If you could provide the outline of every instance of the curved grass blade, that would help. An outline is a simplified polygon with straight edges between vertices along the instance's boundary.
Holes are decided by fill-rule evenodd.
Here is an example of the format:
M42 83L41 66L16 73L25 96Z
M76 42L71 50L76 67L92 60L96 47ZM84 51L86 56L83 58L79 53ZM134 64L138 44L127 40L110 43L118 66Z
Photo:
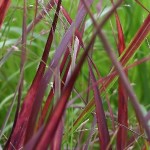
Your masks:
M75 122L74 121L73 129L69 129L72 130L74 132L80 125L83 121L84 120L86 120L89 116L92 111L93 111L95 106L94 105L94 100L92 99L86 106L83 111L79 116ZM102 28L106 22L109 18L114 12L121 3L123 1L118 1L110 10L107 15L99 25L98 29L99 28ZM92 35L94 36L90 39L93 40L92 38L95 38L97 34L97 32L96 32ZM107 78L108 81L110 78ZM101 89L104 90L104 88ZM105 88L105 85L104 86ZM107 89L107 86L106 87ZM64 138L65 140L65 137Z
M40 142L37 144L36 149L39 150L42 148L46 149L50 142L53 138L54 133L55 134L57 126L58 126L61 117L62 117L66 107L68 100L69 97L71 93L75 82L83 64L85 60L90 49L90 47L88 47L84 52L80 60L80 61L73 72L69 80L66 84L62 92L62 94L58 101L58 102L52 114L48 124L46 127L42 136L40 139ZM92 39L92 43L94 42Z
M67 50L64 56L63 60L61 64L60 69L61 75L65 66L66 65L67 65L66 68L65 72L63 76L61 87L62 89L66 80L67 75L70 65L71 61L71 57L69 57L70 53L69 48L67 48ZM52 101L54 94L53 87L50 92L43 108L42 113L38 122L38 128L42 125L44 120L45 120L48 110L50 107L50 105ZM54 82L54 86L55 88L55 84ZM69 59L68 61L66 60Z
M69 130L73 130L74 133L78 127L79 127L82 122L89 118L90 114L94 109L95 107L94 102L93 98L86 106L82 112L79 116L74 123L73 127L74 128ZM126 71L127 71L132 68L138 65L147 61L150 61L150 56L144 58L140 60L139 60L128 66L123 70ZM116 78L114 77L118 76L117 72L115 71L113 72L106 77L105 77L101 79L97 81L101 83L102 83L106 81L111 78ZM87 92L89 89L90 88L91 88L90 86L88 89ZM97 83L98 82L94 83L97 84ZM103 91L102 89L101 93ZM147 116L146 119L147 121Z
M92 70L91 64L89 64L90 73L91 77L90 75L91 79L93 88L94 96L96 110L96 114L98 129L99 133L100 145L101 149L106 149L109 144L110 140L108 129L106 121L106 119L102 103L102 100L100 96L99 90L97 85L95 85L96 80L94 74Z
M117 133L117 148L118 150L120 149L124 149L126 147L127 139L127 129L123 127L125 126L128 127L128 98L125 88L124 90L124 85L123 85L121 80L119 77L118 82L118 96L119 94L118 99L118 123L123 125L124 126L119 126L119 129ZM118 47L118 51L119 55L121 55L125 49L125 44L123 31L119 17L118 13L116 12L118 11L115 11L115 15L117 28L118 36L118 44L117 42ZM111 1L113 5L113 0L111 0ZM126 74L127 76L127 72L125 72Z
M148 35L149 34L150 22L150 15L148 15L148 16L145 20L144 22L139 29L137 33L127 48L128 50L132 49L130 50L136 51L141 44ZM92 112L94 109L94 102L92 98L92 101L89 102L83 111L79 116L75 122L74 123L73 131L75 131L84 119L85 120L86 120L90 112ZM112 75L114 76L111 76L107 78L105 78L105 87L107 88L114 79L116 76L117 75ZM126 64L130 58L134 53L135 52L131 53L130 57L126 57L129 55L125 53L121 54L124 56L125 54L126 58L125 56L126 60L122 59L121 64L123 61L125 65ZM128 51L127 53L129 53ZM102 88L101 90L103 90ZM146 32L143 32L144 31Z
M39 89L37 91L37 95L35 96L35 100L33 106L31 114L32 114L29 119L28 129L27 129L29 133L27 133L31 136L29 136L30 138L33 133L33 130L35 126L36 116L37 118L38 112L39 110L41 105L43 96L49 82L52 76L53 72L57 66L62 55L65 52L69 42L70 42L71 38L72 38L74 29L78 28L80 24L86 13L84 6L82 6L80 10L78 12L76 21L72 23L72 24L64 36L64 37L58 48L57 48L53 59L49 66L49 68L43 77L40 83ZM92 4L93 0L89 0L88 3L89 7Z
M139 29L129 45L125 50L121 57L121 60L120 60L123 66L126 64L127 64L127 63L131 57L132 57L135 52L140 46L144 40L148 35L150 32L150 14L149 14L146 19L145 19L143 23Z
M148 125L145 121L144 115L143 115L139 102L138 104L138 100L131 86L130 85L130 84L123 70L121 63L118 62L116 57L104 34L97 24L94 18L91 13L86 6L88 13L89 13L94 25L95 25L96 29L97 29L99 38L100 38L105 49L105 50L107 53L115 68L118 73L123 84L126 89L127 93L130 98L132 104L136 114L137 118L139 122L142 126L146 132L147 136L148 136L148 140L150 140L150 130Z
M53 139L53 135L55 134L57 126L58 126L61 117L62 117L66 107L68 100L69 97L72 91L72 89L78 74L79 73L82 66L84 62L92 44L94 43L95 39L96 38L92 38L86 50L83 54L80 60L80 61L73 72L70 78L66 84L64 88L62 93L63 93L59 99L57 104L52 114L47 126L46 125L45 130L42 137L37 135L38 137L36 141L34 141L34 143L36 146L36 148L40 150L42 148L47 148L47 147L52 139ZM40 142L41 143L36 143L39 141L39 137L41 139ZM32 144L32 140L34 140L35 139L31 139L29 143L31 142ZM30 144L26 144L28 145L29 148L30 146ZM47 137L48 135L48 139Z
M34 101L33 100L35 95L37 91L38 85L39 87L39 82L41 79L44 73L48 56L53 39L53 35L55 31L58 18L58 15L57 15L59 11L60 5L57 8L53 22L49 35L42 58L42 62L41 60L38 70L31 86L29 90L22 106L21 113L20 111L19 117L17 121L17 123L12 135L11 142L11 143L15 143L15 147L21 147L22 143L23 144L25 136L28 120L29 117L31 112L32 106ZM32 98L32 102L31 100Z
M6 14L10 5L11 1L12 0L1 0L0 3L0 29L1 27L3 22Z

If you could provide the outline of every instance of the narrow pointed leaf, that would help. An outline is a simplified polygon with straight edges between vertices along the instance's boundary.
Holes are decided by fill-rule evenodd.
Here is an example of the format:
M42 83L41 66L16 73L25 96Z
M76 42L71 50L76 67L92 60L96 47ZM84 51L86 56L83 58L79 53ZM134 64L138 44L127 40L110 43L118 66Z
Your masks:
M46 126L42 136L39 136L40 139L37 140L38 143L36 143L36 149L39 150L42 148L42 149L46 149L50 143L53 138L54 135L65 110L68 100L69 97L71 93L75 82L83 64L86 58L92 44L95 40L95 38L92 38L92 39L88 46L84 52L78 64L72 74L70 78L66 84L62 92L62 94L58 101L49 121L47 126ZM38 142L39 141L41 142Z
M121 63L125 65L133 55L134 54L136 50L138 50L139 47L147 36L149 35L150 31L150 15L148 15L144 22L139 29L133 39L129 45L126 49L126 52L121 55L123 55L121 61ZM74 130L80 125L80 121L81 123L83 118L83 120L85 119L89 116L85 114L87 113L85 112L92 112L92 111L94 108L94 100L92 99L87 105L83 111L79 116L75 122L74 123ZM115 78L117 74L115 74L112 76L104 78L105 82L104 80L103 82L106 88L108 87ZM101 90L103 91L103 87ZM93 109L92 107L93 105ZM130 52L131 51L133 52Z
M25 135L27 127L28 119L30 115L32 109L33 101L35 95L37 91L38 85L39 87L39 82L41 79L44 73L46 65L45 63L47 62L48 56L53 39L53 35L55 31L58 18L57 12L58 14L59 10L58 8L56 15L55 15L53 23L48 37L44 52L42 57L42 61L41 61L37 72L35 77L29 90L22 106L21 113L20 111L19 117L17 121L17 123L12 135L11 141L9 142L14 143L16 144L13 144L17 147L21 147L22 143L23 144L25 137ZM10 146L11 148L11 145Z
M0 29L1 27L3 22L7 11L8 11L9 6L11 2L11 0L1 0L0 3Z
M70 27L65 34L62 41L61 42L59 46L56 50L55 54L51 62L50 63L49 68L43 77L40 83L39 89L37 91L37 95L35 96L35 100L33 106L31 114L32 114L29 119L28 129L26 130L31 131L27 134L30 134L30 138L33 132L33 128L35 127L36 118L38 114L42 101L44 94L44 93L51 78L53 74L53 72L59 63L59 61L64 53L65 53L67 47L72 38L74 29L78 28L83 19L86 14L86 10L85 10L84 6L82 6L78 13L76 18L77 18L75 22L72 23ZM89 0L88 3L89 7L92 4L93 0Z
M118 120L119 124L123 125L124 126L119 126L119 129L117 133L117 148L118 150L120 149L124 149L126 147L127 139L127 129L123 127L125 126L128 127L128 111L127 113L128 109L127 110L128 106L128 102L127 104L128 98L126 92L126 90L125 90L121 80L119 77L118 82L118 96L119 94L118 99ZM119 55L121 55L125 49L125 45L124 36L122 28L120 21L119 16L116 10L115 15L117 28L118 36L118 51ZM113 0L112 0L112 4L113 4ZM125 72L126 74L127 76L127 72Z
M94 84L96 81L94 74L92 70L92 68L90 64L89 63L91 79L93 87L94 96L96 111L96 115L98 128L99 132L100 144L101 149L107 149L108 144L109 146L110 139L107 125L106 120L106 119L102 103L102 99L101 99L98 86Z

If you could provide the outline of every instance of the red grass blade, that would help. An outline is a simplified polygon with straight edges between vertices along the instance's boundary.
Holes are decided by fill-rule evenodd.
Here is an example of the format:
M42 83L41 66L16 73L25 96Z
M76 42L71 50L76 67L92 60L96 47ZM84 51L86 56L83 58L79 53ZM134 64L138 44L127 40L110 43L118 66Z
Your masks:
M132 40L128 46L125 50L125 54L124 52L123 55L120 61L123 66L125 66L129 60L138 49L144 40L148 35L150 31L150 15L148 15L144 22L141 26ZM114 77L107 78L105 81L105 87L109 86L109 85L113 80L116 76L112 76Z
M53 88L50 92L45 104L42 111L42 114L39 120L38 124L38 128L42 125L47 113L49 108L52 101L52 99L54 95ZM60 70L61 74L62 74L64 67L66 64L67 59L69 59L69 61L66 68L65 73L62 80L61 88L65 87L64 86L64 84L66 80L67 74L69 70L69 67L71 62L71 58L68 58L70 53L69 48L67 48L67 50L64 56L63 60L61 64ZM54 85L55 87L55 82Z
M61 6L61 10L64 16L70 25L71 23L72 25L72 20L66 10L62 7ZM75 34L78 38L80 43L80 46L83 47L84 47L83 44L84 46L80 32L76 29Z
M47 60L48 56L47 54L48 54L51 47L51 46L53 39L54 34L56 27L56 26L58 19L60 9L61 3L63 1L59 0L56 11L53 22L50 32L50 35L49 35L47 43L45 49L46 50L44 54L46 55L44 55L46 58ZM26 134L26 138L25 142L26 142L30 139L34 132L35 131L30 128L28 128L29 126L29 121L28 124L27 130L28 132ZM42 73L43 74L44 74L44 70L41 71ZM34 108L34 104L36 103L33 103L33 107L32 110ZM45 69L45 64L41 64L44 65L44 69ZM36 93L38 91L36 87ZM33 112L31 110L31 116ZM39 83L39 87L40 89L40 85ZM39 79L38 83L40 81ZM41 78L42 80L42 77ZM30 129L32 130L29 130Z
M77 129L82 119L85 120L86 113L91 111L92 109L93 111L94 104L94 100L92 99L86 106L75 122L74 122L73 126L76 130ZM150 56L146 57L142 59L137 61L130 65L125 68L124 67L124 71L127 71L132 68L136 66L145 62L150 61ZM113 72L107 76L102 78L98 80L95 84L99 83L103 84L102 83L109 80L110 79L114 79L117 75L118 77L118 73L115 71ZM145 120L148 120L150 117L150 113L146 115L149 115L147 116L149 117L145 116ZM87 92L91 89L93 88L91 87L90 87L85 91ZM101 91L102 93L104 89L102 87Z
M144 22L139 29L131 42L125 51L125 53L121 59L122 66L123 65L125 65L133 55L138 48L142 43L146 37L147 37L150 32L150 13L145 20Z
M53 35L55 31L58 18L58 15L59 9L58 9L54 18L54 19L49 35L45 48L42 58L42 61L41 61L37 72L35 77L29 90L22 106L21 113L20 111L19 117L17 121L17 123L12 135L11 142L11 143L15 143L14 146L20 148L24 141L26 129L27 127L28 119L30 115L32 107L34 101L33 100L37 91L38 85L39 87L39 82L41 79L44 73L48 56L53 39ZM21 126L22 128L19 127ZM31 100L32 98L32 102Z
M147 17L142 25L135 36L132 41L129 45L124 55L123 54L123 58L121 60L121 64L122 62L124 66L127 62L135 52L147 36L149 34L150 28L150 15L147 16L149 17ZM87 108L92 107L90 106L94 105L93 99L86 107L85 109L79 117L75 122L74 125L78 124L78 123L86 111L86 109L91 110ZM113 80L116 76L117 75L114 75L109 78L106 78L105 87L109 87L108 86ZM146 124L143 123L145 122L141 122L145 128L146 132L147 131L149 137L149 131ZM100 89L103 91L103 88Z
M64 56L63 60L61 64L60 71L62 75L63 70L64 72L64 67L66 68L61 83L61 90L63 89L69 69L71 61L71 57L69 56L70 54L69 48L67 48L67 50ZM48 114L48 110L50 107L50 105L52 101L52 99L54 95L54 91L55 90L51 89L50 93L47 99L43 109L42 114L39 120L38 125L38 130L42 125L43 123L46 118L47 112ZM61 121L59 124L58 128L56 132L56 136L55 134L53 141L52 142L51 149L61 149L59 148L61 144L62 139L61 141L63 134L63 123L65 122ZM52 108L51 111L49 115L50 118L52 110ZM54 86L55 88L55 84L54 82ZM66 60L70 59L69 60L69 61Z
M118 95L119 93L118 102L118 123L122 125L123 125L123 126L119 126L119 129L117 135L117 148L118 150L120 149L124 149L126 147L127 139L127 130L124 126L129 127L128 126L128 107L127 105L128 97L125 90L123 85L120 79L119 80L118 84L119 82Z
M27 149L29 150L30 146L33 146L33 142L36 146L36 148L40 150L42 147L42 149L47 147L49 144L49 143L53 138L53 136L55 133L61 117L62 117L65 110L66 105L71 92L76 79L78 74L79 73L84 61L85 60L87 55L89 51L91 46L95 40L95 38L92 38L92 39L88 46L86 50L83 54L80 61L76 67L72 75L68 81L68 82L64 88L62 93L63 93L59 99L57 104L49 121L47 127L46 127L42 137L40 137L42 136L37 134L36 140L35 142L35 138L30 141L27 145ZM36 143L39 141L40 141L40 143ZM41 140L38 139L41 138ZM48 139L47 137L48 135Z
M1 27L3 22L7 11L8 11L9 6L11 2L11 0L1 0L0 3L0 29Z
M99 90L97 85L95 85L96 80L94 74L92 70L91 64L89 64L90 70L91 79L93 87L94 96L96 111L97 122L99 134L100 144L101 149L107 149L108 144L109 146L110 139L107 125L106 120L105 114L103 109L102 100L99 93Z
M123 149L126 147L127 139L127 129L123 127L125 126L128 127L128 97L121 80L119 77L118 82L118 96L119 94L118 99L118 123L124 126L119 126L119 129L117 135L117 148L118 150ZM121 55L125 49L125 45L124 36L122 28L119 17L117 12L116 10L115 15L117 28L118 34L118 49L119 55ZM112 2L113 5L113 0L111 0ZM127 75L127 72L126 73Z
M57 112L57 114L53 114L57 116L53 116L52 114L53 120L51 119L53 121L49 121L51 122L51 127L50 125L49 130L44 130L46 131L51 131L46 133L48 134L49 132L49 136L51 138L52 138L56 128L57 128L56 125L57 122L57 125L60 119L58 116L58 112L60 116L60 113L62 116L62 111L65 111L62 109L63 110L59 109L55 112ZM118 7L121 2L118 2L112 9L106 17L102 22L100 25L100 27L104 25L106 21L111 15L114 10ZM97 33L95 32L92 37L91 40L88 45L87 50L86 48L85 53L88 49L89 51L89 49L92 45L95 39L95 37ZM88 109L86 110L90 109L93 104L94 104L92 100L89 107L89 105L88 104ZM42 142L40 143L42 143L47 139L46 136L48 136L48 135L45 135L45 137ZM66 105L62 102L64 104L58 104L61 105ZM84 111L85 113L87 112L85 111ZM31 141L30 145L32 143ZM66 106L61 106L64 107ZM34 144L34 139L33 142ZM72 81L74 81L73 79ZM28 146L30 146L29 144Z
M66 84L66 85L63 90L61 97L60 97L51 117L48 124L45 129L43 134L39 141L40 141L36 147L37 150L46 149L50 142L53 138L53 136L55 133L60 120L63 115L63 114L65 110L66 105L68 101L68 99L70 95L74 84L80 71L84 61L85 61L87 55L90 49L90 47L89 46L83 54L80 60L80 61L73 72L69 80ZM94 38L91 42L93 43L94 41L93 42Z
M62 118L61 121L60 121L58 126L56 130L56 132L53 139L52 143L50 147L50 149L55 150L60 150L61 148L62 139L63 135L64 123Z
M44 93L51 78L53 74L53 72L57 66L62 55L66 50L67 46L71 39L73 35L73 32L75 28L78 28L84 17L86 13L84 6L82 6L82 7L79 11L76 18L78 19L73 23L72 24L66 33L62 41L59 46L56 50L54 57L51 62L49 68L45 74L42 79L38 90L36 95L35 100L32 111L32 116L30 116L28 127L28 134L30 134L29 137L31 137L33 130L35 126L36 118L38 114L41 104L44 94ZM94 0L89 0L88 6L89 5L91 5L93 1Z
M112 62L115 67L116 71L117 71L124 86L125 89L126 87L126 90L129 96L131 101L139 122L145 130L149 140L150 140L150 130L148 125L145 121L145 119L140 106L137 99L136 95L135 95L133 90L126 76L120 63L118 62L116 57L104 34L103 33L99 27L98 29L98 26L95 20L91 14L90 16L91 18L98 31L98 35L102 42L108 55Z

